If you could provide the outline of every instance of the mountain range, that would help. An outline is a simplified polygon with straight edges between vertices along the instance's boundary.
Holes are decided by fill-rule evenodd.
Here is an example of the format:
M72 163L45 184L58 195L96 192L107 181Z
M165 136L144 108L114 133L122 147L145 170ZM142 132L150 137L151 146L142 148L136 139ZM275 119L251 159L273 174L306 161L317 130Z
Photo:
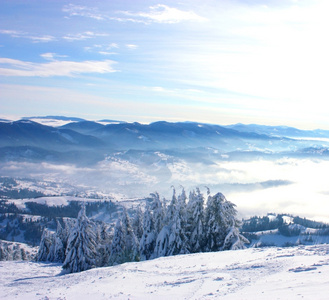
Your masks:
M47 160L65 162L96 162L103 159L107 155L120 151L166 151L171 154L193 156L193 154L202 159L210 155L223 155L230 152L231 157L246 157L258 155L265 156L269 154L288 153L295 155L327 155L329 144L326 140L314 140L320 137L329 137L329 131L320 130L308 131L283 126L275 127L259 125L246 125L240 124L225 126L192 122L180 122L172 123L161 121L149 124L131 123L110 120L90 121L78 118L48 116L46 117L33 117L11 122L4 120L0 122L0 152L2 161L15 160Z
M224 152L238 150L245 151L258 149L282 150L291 150L292 143L299 148L305 144L298 140L291 139L291 137L308 138L329 137L329 131L319 130L307 131L289 127L274 127L259 125L246 125L240 124L225 126L192 122L181 122L171 123L163 121L148 124L117 122L104 125L104 121L112 122L109 119L97 122L84 120L79 118L53 117L34 117L30 119L26 118L15 122L0 121L0 147L17 147L24 146L37 147L50 150L70 150L80 148L95 149L126 150L130 149L141 150L155 150L182 149L204 147L212 147ZM46 126L34 120L50 119L68 122L61 126Z

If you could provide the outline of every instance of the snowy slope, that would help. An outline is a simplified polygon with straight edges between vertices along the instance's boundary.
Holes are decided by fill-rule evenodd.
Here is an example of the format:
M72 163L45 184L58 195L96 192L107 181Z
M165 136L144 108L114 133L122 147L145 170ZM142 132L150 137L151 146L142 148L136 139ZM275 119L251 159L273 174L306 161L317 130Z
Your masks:
M112 267L91 270L74 274L62 274L60 265L46 263L24 262L0 262L0 299L77 299L81 300L98 299L220 299L328 299L329 257L329 245L318 245L316 246L302 246L290 248L267 248L176 256L157 259L150 261L135 263L128 263Z

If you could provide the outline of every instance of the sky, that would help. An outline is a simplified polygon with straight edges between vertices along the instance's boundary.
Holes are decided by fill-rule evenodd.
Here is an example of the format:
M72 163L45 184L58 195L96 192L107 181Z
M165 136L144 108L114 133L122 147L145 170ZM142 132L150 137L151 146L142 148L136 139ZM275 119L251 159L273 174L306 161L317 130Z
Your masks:
M294 126L302 129L329 128L329 111L328 98L329 40L327 36L329 2L325 0L202 0L183 0L179 1L157 0L66 1L62 0L0 0L0 117L10 119L31 116L59 115L79 117L92 120L109 119L146 123L162 120L171 121L193 121L218 124L251 123Z

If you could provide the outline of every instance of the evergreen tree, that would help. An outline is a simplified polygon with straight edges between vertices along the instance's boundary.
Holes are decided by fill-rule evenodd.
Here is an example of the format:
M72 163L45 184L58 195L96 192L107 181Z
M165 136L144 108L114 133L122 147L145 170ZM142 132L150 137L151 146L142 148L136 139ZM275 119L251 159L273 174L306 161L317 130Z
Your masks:
M243 248L244 243L249 242L247 239L240 234L238 229L240 224L236 217L237 212L234 204L226 200L225 196L221 193L217 193L216 195L212 196L209 195L207 204L206 213L206 238L207 242L206 246L205 251L216 251L234 249L239 249Z
M151 205L152 217L154 222L154 226L155 234L158 235L164 225L165 213L165 207L164 202L160 200L160 197L158 193L157 192L151 194L152 200Z
M238 226L234 225L228 229L228 232L225 238L222 250L233 250L246 249L245 244L249 244L250 243L249 240L242 235L240 233Z
M54 248L53 246L54 256L53 261L55 262L59 262L63 263L65 259L65 255L67 244L67 234L64 229L61 225L58 219L57 221L57 229L54 238Z
M124 209L123 213L122 218L117 221L113 238L110 248L109 265L114 265L132 261L139 261L139 256L138 249L139 247L138 242L133 230L126 210Z
M166 210L166 211L164 219L164 223L167 225L171 225L172 222L174 218L177 208L178 201L176 195L176 191L174 187L173 189L173 193L171 201Z
M177 204L177 200L175 188L173 186L173 193L171 201L166 210L160 215L163 220L161 228L159 223L157 231L156 229L156 240L154 250L150 258L155 258L164 256L168 256L170 252L170 242L169 242L174 218ZM155 203L159 203L159 196L156 192L154 199Z
M132 226L134 230L135 235L139 242L142 237L143 233L143 213L141 208L140 205L137 208L136 212L132 221Z
M37 261L48 261L52 259L53 255L53 254L54 234L51 232L46 228L45 228L42 235L41 239L37 256Z
M66 251L66 257L63 265L63 269L71 273L83 271L95 267L96 263L96 240L95 227L94 223L87 218L85 210L85 206L83 206L79 213L76 225L69 235L68 243Z
M184 188L181 194L177 200L175 188L173 190L173 194L171 202L168 206L167 211L165 218L165 223L168 225L164 225L157 238L156 245L153 257L169 256L179 254L189 253L188 248L188 242L187 237L185 232L186 228L186 196Z
M110 238L110 236L108 232L108 228L105 223L102 222L100 226L97 227L96 242L97 240L97 261L96 263L97 267L103 267L108 265L109 259L109 247L111 243Z
M151 209L150 205L147 205L144 213L143 224L143 232L142 237L140 240L139 251L141 260L146 260L150 259L154 251L156 243L157 235L155 229L155 225L151 211Z
M165 256L168 256L170 251L170 244L169 240L170 240L171 229L170 225L164 225L157 237L155 243L154 251L153 252L150 256L151 259Z
M197 187L196 192L192 191L189 196L189 201L187 207L187 235L189 242L189 251L192 253L197 253L202 251L204 247L205 240L204 231L204 197L200 191Z
M181 195L180 194L178 198L176 208L174 212L173 219L171 223L171 227L169 241L169 255L185 254L189 253L188 247L188 240L186 232L187 226L186 201L187 197L183 187Z
M224 196L220 193L215 194L217 195L211 196L208 192L208 197L205 218L205 224L206 230L205 234L206 238L206 243L204 251L209 252L217 251L221 250L226 236L227 226L225 222L224 214L223 205L226 200Z

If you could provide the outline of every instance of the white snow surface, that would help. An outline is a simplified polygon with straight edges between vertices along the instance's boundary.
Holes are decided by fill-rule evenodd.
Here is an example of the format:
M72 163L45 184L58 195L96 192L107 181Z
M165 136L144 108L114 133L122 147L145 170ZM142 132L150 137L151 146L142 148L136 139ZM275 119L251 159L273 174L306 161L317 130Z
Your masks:
M55 264L31 262L0 262L0 299L40 299L44 300L75 299L83 300L96 299L240 299L328 299L329 269L329 245L315 245L313 246L301 246L289 248L252 248L244 250L197 254L161 258L144 262L128 263L111 267L94 269L74 274L61 274L61 265Z

